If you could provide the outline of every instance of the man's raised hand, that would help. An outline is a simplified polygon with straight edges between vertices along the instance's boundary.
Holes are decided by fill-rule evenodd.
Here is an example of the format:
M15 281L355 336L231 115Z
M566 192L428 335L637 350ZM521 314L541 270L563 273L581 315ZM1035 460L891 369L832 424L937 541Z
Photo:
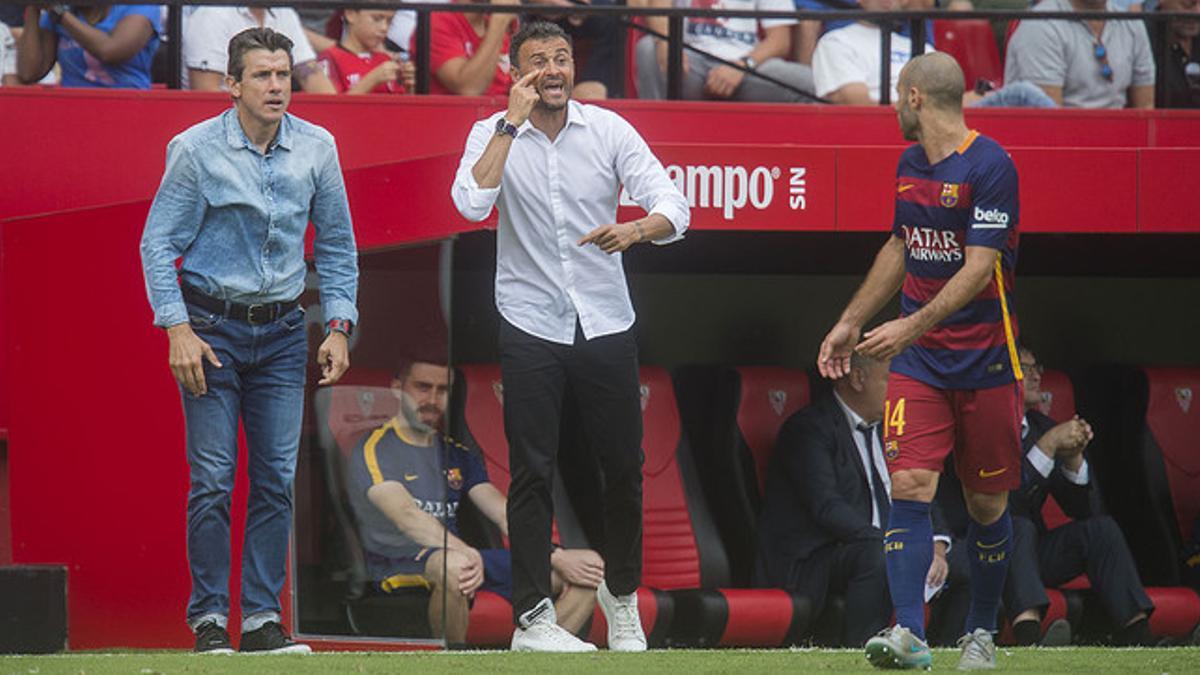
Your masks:
M510 89L508 109L505 116L508 121L515 126L519 126L527 120L534 106L539 101L539 95L536 89L536 84L542 73L542 70L532 70L521 77Z

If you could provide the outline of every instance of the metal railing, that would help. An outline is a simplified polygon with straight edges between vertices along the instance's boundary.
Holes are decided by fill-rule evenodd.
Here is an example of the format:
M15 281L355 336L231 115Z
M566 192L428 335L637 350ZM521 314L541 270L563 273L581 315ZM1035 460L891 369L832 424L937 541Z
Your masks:
M254 0L253 6L334 9L381 9L417 12L415 36L416 91L422 94L429 92L430 16L431 12L472 13L511 13L552 17L570 15L614 17L624 25L668 41L667 98L674 101L682 98L683 49L687 49L753 76L759 77L820 103L827 101L737 63L717 57L687 44L684 38L684 20L688 17L729 17L763 19L790 18L802 21L862 21L880 25L880 105L890 105L892 29L899 25L908 24L913 56L924 53L927 39L926 21L939 19L1005 21L1022 20L1065 20L1146 21L1152 25L1160 50L1156 57L1160 61L1169 58L1168 22L1175 19L1200 20L1194 12L1130 12L1072 11L1068 12L987 10L983 11L951 11L947 10L872 12L851 9L776 11L633 7L622 4L607 6L588 5L576 0L573 6L530 4L519 5L406 3L389 0L370 1L324 0ZM235 6L227 0L168 0L160 3L169 6L167 26L168 58L168 87L180 87L183 6ZM652 16L667 17L669 31L664 35L633 19ZM626 50L623 43L617 51L623 61ZM623 79L625 68L621 62L618 73ZM846 5L842 0L829 0L831 4ZM13 4L13 0L0 0L4 4ZM111 4L133 4L126 1ZM1160 77L1157 86L1163 85Z

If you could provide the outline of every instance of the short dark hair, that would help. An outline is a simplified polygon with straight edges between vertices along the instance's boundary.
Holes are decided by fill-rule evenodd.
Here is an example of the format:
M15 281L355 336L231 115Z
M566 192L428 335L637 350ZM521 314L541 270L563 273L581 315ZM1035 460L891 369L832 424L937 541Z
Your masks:
M292 54L293 42L289 37L270 28L250 28L237 33L230 41L228 47L227 73L236 80L241 80L244 69L244 56L250 50L261 49L271 52L282 50L288 55L289 65L293 65Z
M545 21L533 21L523 26L511 39L509 56L511 65L517 68L519 61L518 57L521 46L528 40L545 40L560 38L566 41L569 47L573 50L572 38L557 24Z
M436 350L430 350L423 353L406 354L398 359L393 372L393 379L400 380L405 380L411 372L413 366L418 363L422 363L437 366L448 367L448 360L443 352Z

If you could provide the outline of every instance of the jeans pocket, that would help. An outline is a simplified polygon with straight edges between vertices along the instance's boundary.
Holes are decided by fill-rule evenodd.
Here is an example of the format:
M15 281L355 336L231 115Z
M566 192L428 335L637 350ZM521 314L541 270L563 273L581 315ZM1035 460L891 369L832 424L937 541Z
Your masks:
M223 322L225 318L223 315L190 305L188 305L188 314L189 322L193 330L207 330L215 328Z

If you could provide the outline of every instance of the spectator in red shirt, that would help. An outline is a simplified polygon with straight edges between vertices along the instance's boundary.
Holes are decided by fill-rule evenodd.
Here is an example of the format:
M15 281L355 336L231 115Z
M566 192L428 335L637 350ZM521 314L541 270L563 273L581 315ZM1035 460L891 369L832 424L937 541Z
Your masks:
M517 15L513 13L462 13L434 12L430 19L430 72L435 76L430 79L430 94L485 95L506 96L511 85L509 50L509 40ZM517 6L521 0L491 0L491 4ZM415 53L415 38L410 53ZM472 0L454 0L459 3Z
M415 70L411 62L398 60L383 49L389 25L395 12L390 10L369 10L345 9L343 17L344 30L341 42L323 52L319 58L338 92L347 94L390 93L397 94L414 91Z

